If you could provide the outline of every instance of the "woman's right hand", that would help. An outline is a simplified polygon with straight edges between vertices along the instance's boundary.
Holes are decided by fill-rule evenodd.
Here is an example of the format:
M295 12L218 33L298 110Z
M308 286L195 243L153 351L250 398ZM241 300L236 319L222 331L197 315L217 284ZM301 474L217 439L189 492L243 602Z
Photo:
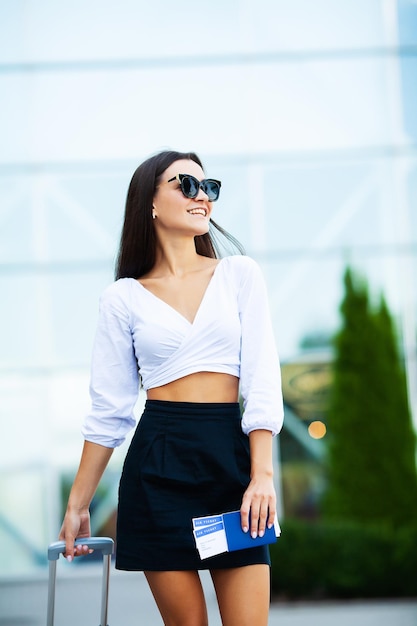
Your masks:
M114 450L85 440L79 467L70 494L66 512L59 536L60 540L65 541L66 546L65 555L68 561L72 561L74 557L92 552L87 545L80 545L74 546L75 539L91 537L89 505L93 497L100 479Z
M70 563L74 557L81 556L92 552L87 545L74 545L75 539L86 538L91 536L90 521L90 517L89 510L79 511L71 510L67 509L59 536L59 540L65 541L66 546L64 556Z

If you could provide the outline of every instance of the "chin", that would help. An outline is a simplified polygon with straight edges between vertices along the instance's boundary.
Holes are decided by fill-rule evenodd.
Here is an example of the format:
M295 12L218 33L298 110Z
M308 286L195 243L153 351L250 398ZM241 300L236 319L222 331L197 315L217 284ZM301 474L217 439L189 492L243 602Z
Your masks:
M197 235L201 235L200 236L208 233L209 231L209 224L207 224L207 226L203 229L201 229L201 232L198 232Z

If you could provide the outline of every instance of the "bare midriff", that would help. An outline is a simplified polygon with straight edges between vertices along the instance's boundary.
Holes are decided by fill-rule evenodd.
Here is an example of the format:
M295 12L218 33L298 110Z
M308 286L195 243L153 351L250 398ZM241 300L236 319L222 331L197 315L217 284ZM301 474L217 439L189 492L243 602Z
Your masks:
M198 372L181 378L162 386L153 388L147 391L147 398L150 400L159 400L177 402L227 403L238 402L239 379L232 375L222 373L206 372Z

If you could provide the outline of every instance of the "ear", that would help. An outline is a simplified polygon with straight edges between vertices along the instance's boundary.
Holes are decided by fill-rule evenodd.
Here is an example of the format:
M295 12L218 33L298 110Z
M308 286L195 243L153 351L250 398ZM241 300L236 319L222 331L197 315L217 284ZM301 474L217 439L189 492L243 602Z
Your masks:
M154 220L157 216L155 211L156 209L155 205L153 205L152 217Z

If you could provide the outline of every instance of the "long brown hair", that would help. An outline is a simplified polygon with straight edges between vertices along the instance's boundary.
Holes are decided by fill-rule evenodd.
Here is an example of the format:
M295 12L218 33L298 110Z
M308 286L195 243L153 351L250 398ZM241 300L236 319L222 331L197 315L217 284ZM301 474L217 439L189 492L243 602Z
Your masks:
M130 183L127 195L124 220L115 270L115 278L138 278L149 272L155 264L157 241L152 216L153 200L156 188L164 171L174 162L178 160L192 160L204 169L198 156L194 152L183 153L175 151L163 151L149 158L140 165L134 173ZM197 253L211 258L220 258L230 247L235 252L244 253L242 246L235 238L210 219L209 232L195 237L195 244Z

